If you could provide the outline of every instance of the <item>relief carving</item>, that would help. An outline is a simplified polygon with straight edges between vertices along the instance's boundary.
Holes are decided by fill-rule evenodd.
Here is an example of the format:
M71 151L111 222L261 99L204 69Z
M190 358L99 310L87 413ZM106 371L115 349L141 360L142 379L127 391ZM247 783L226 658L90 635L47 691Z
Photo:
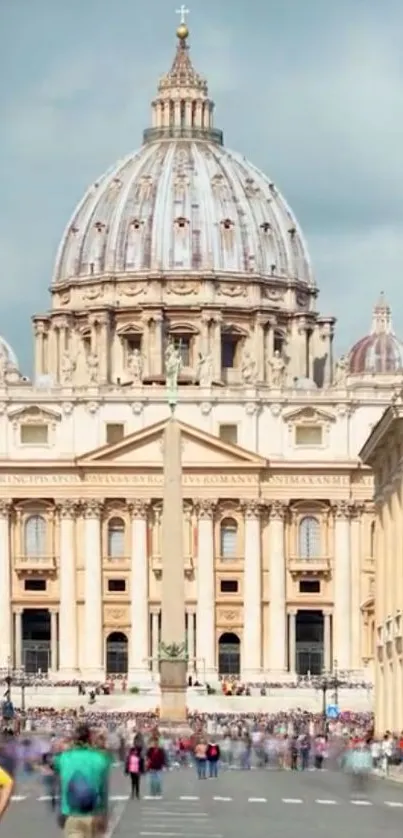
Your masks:
M110 607L106 606L105 609L104 616L105 624L110 625L124 625L128 624L128 617L127 608L123 607L123 608Z
M170 295L189 295L187 294L197 295L200 287L199 283L190 282L185 280L175 280L168 283L166 289L166 293Z
M218 287L217 294L219 296L223 296L235 298L240 296L242 297L246 297L248 293L248 289L246 285L242 284L230 283L220 283Z

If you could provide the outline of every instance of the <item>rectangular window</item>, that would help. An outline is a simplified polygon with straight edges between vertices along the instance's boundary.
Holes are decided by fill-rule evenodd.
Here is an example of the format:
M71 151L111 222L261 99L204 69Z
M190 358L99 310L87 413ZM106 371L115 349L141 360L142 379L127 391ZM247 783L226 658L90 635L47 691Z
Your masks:
M219 426L219 438L223 441L232 444L236 445L238 440L238 428L236 424L223 424Z
M299 584L299 592L302 594L320 594L320 581L316 580L302 580Z
M118 423L107 423L106 428L106 440L107 444L114 444L119 442L123 439L124 435L124 424Z
M173 340L174 346L178 351L181 357L183 367L187 367L191 366L191 340L189 336L183 335L182 336L176 335Z
M239 590L239 584L237 580L227 579L221 579L220 582L220 592L223 593L237 594Z
M21 444L30 445L46 445L48 442L48 426L45 424L34 424L22 424L20 430L20 438Z
M302 446L313 447L322 445L323 435L323 429L321 425L298 425L295 429L295 444L298 446Z
M222 339L221 348L222 369L231 369L235 367L236 354L237 344L236 340L227 337Z
M28 592L45 592L47 588L47 584L46 580L42 579L31 578L24 581L24 590Z
M108 579L108 593L122 593L126 591L126 579Z

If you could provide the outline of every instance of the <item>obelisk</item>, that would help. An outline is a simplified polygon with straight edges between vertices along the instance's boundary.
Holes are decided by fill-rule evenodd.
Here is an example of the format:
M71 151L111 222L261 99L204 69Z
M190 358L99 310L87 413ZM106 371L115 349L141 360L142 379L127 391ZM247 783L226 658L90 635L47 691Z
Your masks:
M181 433L179 424L175 417L175 411L177 400L177 381L181 363L180 354L170 343L165 353L168 400L170 408L170 417L165 428L163 444L163 499L161 552L162 556L162 608L160 658L161 702L160 715L161 721L178 722L185 722L187 714L186 709L187 659L185 625L185 594L184 569Z

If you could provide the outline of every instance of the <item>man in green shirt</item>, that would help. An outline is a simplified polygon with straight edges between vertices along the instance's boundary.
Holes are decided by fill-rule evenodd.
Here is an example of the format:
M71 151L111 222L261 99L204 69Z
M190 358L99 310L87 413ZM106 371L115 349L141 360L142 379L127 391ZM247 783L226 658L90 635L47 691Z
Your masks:
M59 778L61 807L60 812L64 824L65 834L69 838L92 838L105 832L107 827L108 807L109 778L111 763L110 754L93 747L91 730L88 725L82 724L77 729L73 746L54 757L53 767Z

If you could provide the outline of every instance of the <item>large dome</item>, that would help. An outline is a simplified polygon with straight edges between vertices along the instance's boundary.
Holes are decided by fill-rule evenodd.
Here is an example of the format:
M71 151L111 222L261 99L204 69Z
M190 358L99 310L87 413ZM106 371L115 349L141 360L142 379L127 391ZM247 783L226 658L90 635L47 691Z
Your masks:
M63 239L55 272L56 283L76 277L85 279L101 273L115 274L150 271L206 271L262 275L313 284L307 251L297 223L286 203L270 180L242 156L207 141L162 140L144 145L138 152L119 163L90 188L74 214Z
M91 279L103 274L116 275L154 272L199 271L263 277L314 286L308 253L299 227L284 199L270 180L242 156L224 148L222 132L213 127L213 104L209 98L206 82L194 69L189 57L186 26L178 29L178 48L172 68L160 81L157 98L152 104L153 127L144 132L144 143L140 150L117 164L91 186L71 218L60 245L54 276L54 283Z

